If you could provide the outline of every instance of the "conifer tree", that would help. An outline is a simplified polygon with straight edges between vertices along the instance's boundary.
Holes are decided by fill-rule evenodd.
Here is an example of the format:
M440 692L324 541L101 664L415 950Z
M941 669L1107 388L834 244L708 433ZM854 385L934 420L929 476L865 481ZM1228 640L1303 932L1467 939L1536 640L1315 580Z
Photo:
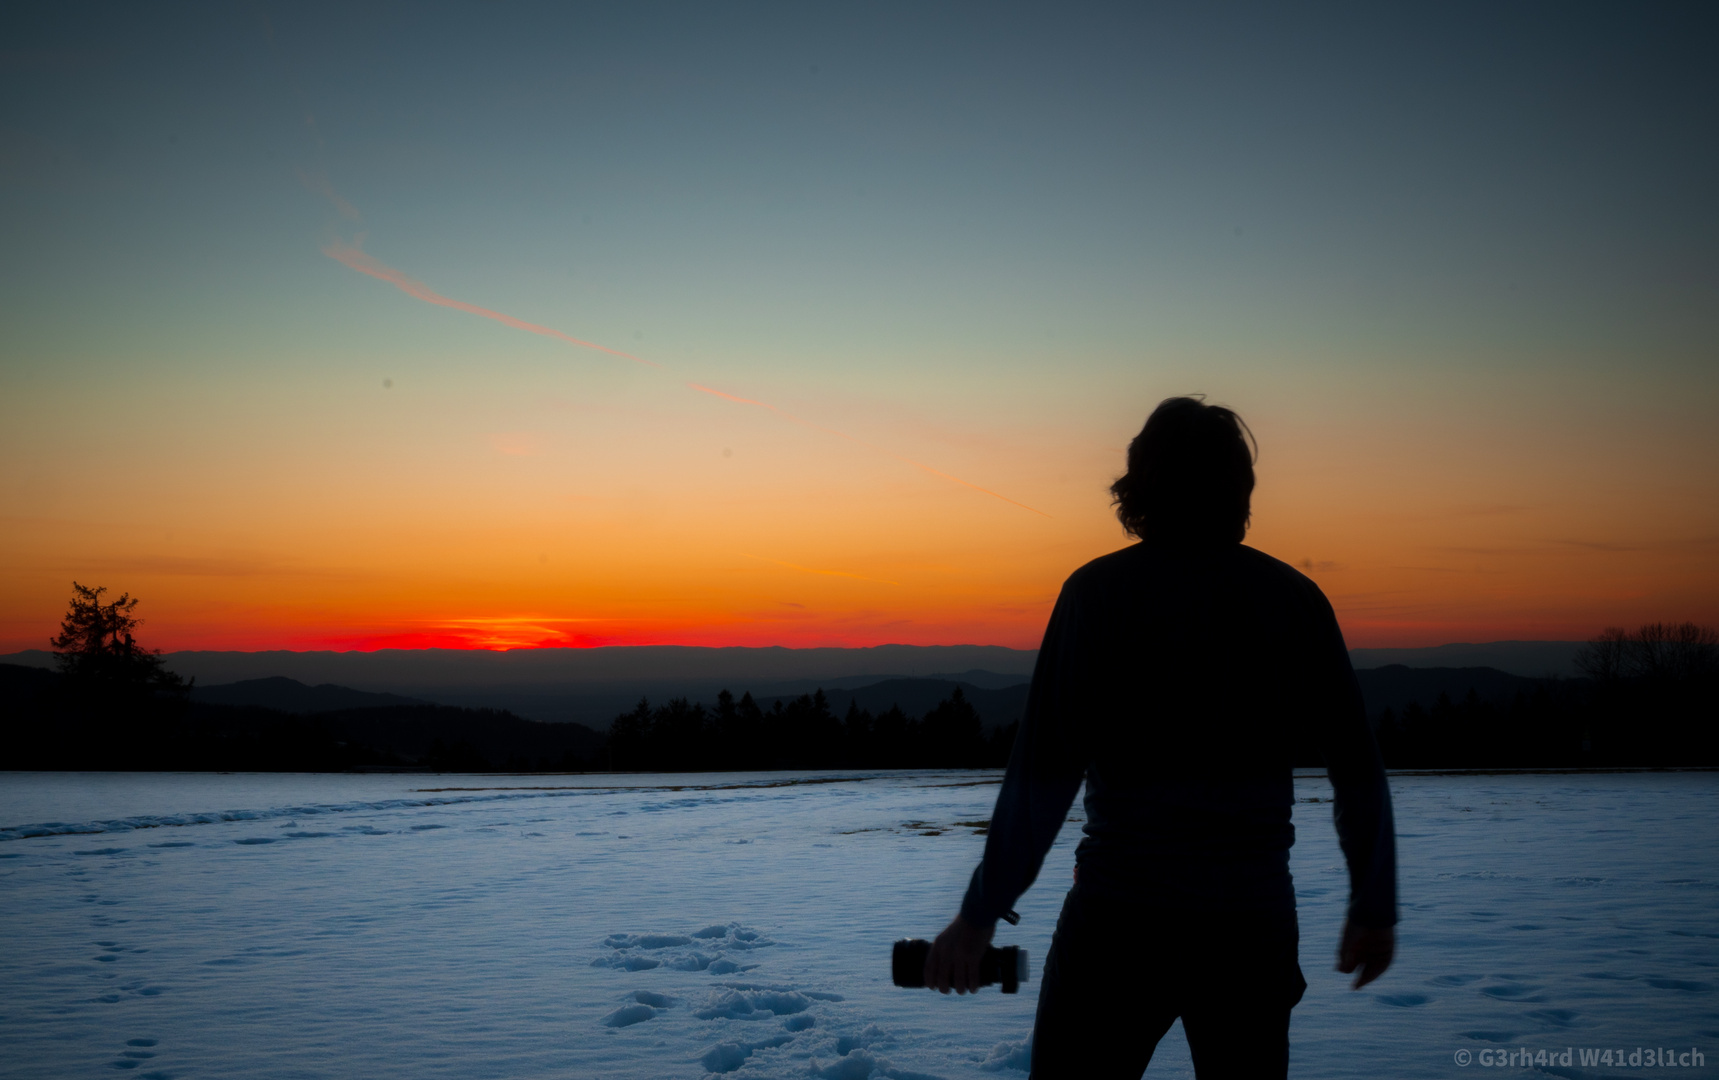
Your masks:
M135 631L142 621L132 613L140 601L124 593L113 603L101 603L106 587L86 587L73 581L74 593L59 634L51 640L57 667L70 682L81 689L109 693L169 694L181 695L191 687L187 681L166 669L159 651L146 649L136 641Z

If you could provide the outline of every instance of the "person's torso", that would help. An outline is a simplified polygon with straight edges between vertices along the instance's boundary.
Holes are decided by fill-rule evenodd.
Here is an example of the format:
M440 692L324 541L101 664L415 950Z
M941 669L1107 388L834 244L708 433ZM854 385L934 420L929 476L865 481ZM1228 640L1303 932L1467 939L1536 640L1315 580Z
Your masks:
M1079 855L1083 880L1144 892L1160 903L1208 906L1277 906L1293 902L1286 865L1294 836L1292 766L1307 746L1308 668L1318 655L1317 642L1328 631L1309 582L1283 564L1241 545L1190 552L1160 551L1141 544L1090 564L1074 580L1074 653L1080 732L1087 763L1086 823Z

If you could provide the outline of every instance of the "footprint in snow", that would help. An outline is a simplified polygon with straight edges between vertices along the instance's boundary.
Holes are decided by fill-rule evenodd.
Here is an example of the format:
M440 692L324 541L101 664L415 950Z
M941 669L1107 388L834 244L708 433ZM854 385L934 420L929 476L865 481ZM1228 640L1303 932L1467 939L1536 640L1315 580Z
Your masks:
M609 951L592 960L592 966L637 972L657 968L682 971L705 971L720 975L741 973L759 965L740 962L725 956L729 952L745 953L756 949L774 946L775 942L737 923L708 926L691 934L619 933L609 935L602 943Z
M121 1051L111 1064L115 1068L125 1070L135 1069L156 1056L154 1051L150 1049L158 1044L158 1040L151 1038L134 1038L127 1041L125 1050ZM164 1077L169 1074L157 1073L147 1075L154 1077Z
M893 1037L873 1024L856 1034L826 1008L844 1000L843 995L783 985L737 982L713 983L705 1003L689 1005L670 995L648 990L631 991L599 1022L618 1031L655 1020L664 1024L670 1012L705 1023L718 1040L692 1058L709 1074L723 1075L758 1065L757 1055L793 1045L798 1059L811 1055L810 1075L834 1080L879 1077L936 1079L897 1068L876 1052L895 1043ZM772 938L739 923L714 924L689 933L627 932L610 934L600 942L604 949L591 966L629 971L693 971L716 975L736 974L761 965L740 962L756 951L778 946ZM734 1038L755 1031L757 1038Z
M604 1018L602 1022L605 1026L616 1028L626 1027L652 1019L662 1011L672 1007L678 1000L669 995L643 990L632 992L627 997L629 1003L617 1009Z
M1416 1007L1427 1003L1430 999L1427 995L1415 993L1387 995L1376 995L1376 1000L1385 1005L1402 1008Z

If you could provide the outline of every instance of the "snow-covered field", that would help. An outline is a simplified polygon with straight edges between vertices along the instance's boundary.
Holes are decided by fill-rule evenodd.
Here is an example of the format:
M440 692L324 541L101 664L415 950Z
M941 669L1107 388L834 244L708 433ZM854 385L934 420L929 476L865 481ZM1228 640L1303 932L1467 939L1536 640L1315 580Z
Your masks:
M1022 1077L1041 964L1069 876L1078 827L1070 825L1001 941L1029 948L1035 977L1018 996L945 997L889 985L891 941L934 934L953 912L983 842L972 824L989 816L997 773L566 777L0 774L0 1076L299 1077ZM1399 961L1380 983L1354 994L1329 967L1346 890L1323 778L1298 779L1296 872L1308 993L1294 1014L1292 1074L1303 1077L1455 1077L1459 1050L1486 1073L1529 1069L1482 1065L1482 1050L1701 1048L1705 1068L1647 1069L1699 1075L1719 1072L1719 773L1394 777L1403 903ZM1148 1076L1191 1076L1179 1029L1171 1030ZM1544 1067L1551 1075L1593 1077L1641 1074L1625 1065ZM1093 1025L1129 1024L1117 1002L1092 1000ZM1131 964L1133 942L1119 940L1116 963Z

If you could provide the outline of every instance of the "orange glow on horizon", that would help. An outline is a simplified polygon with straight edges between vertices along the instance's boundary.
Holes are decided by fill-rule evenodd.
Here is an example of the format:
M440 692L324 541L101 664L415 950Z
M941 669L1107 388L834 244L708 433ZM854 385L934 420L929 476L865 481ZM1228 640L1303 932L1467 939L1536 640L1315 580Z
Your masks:
M361 350L326 368L211 369L173 385L113 384L112 423L67 443L66 420L90 411L86 386L59 383L8 416L21 514L0 519L0 652L43 647L62 615L72 578L144 598L145 644L164 649L586 648L610 645L837 646L988 644L1036 648L1061 582L1082 563L1126 544L1106 496L1126 443L1162 385L1057 404L1046 387L987 398L986 373L911 398L889 384L797 383L796 398L877 442L699 382L589 378L528 348L470 378L456 364L408 366L423 338L377 360ZM1524 424L1509 403L1538 391L1528 375L1489 398L1433 379L1364 408L1336 381L1311 388L1256 375L1228 382L1262 447L1249 544L1302 568L1330 597L1351 647L1388 647L1519 639L1584 640L1608 625L1719 620L1719 533L1698 402L1678 401L1683 427L1618 426L1650 435L1597 439L1589 416ZM333 243L328 257L425 301L648 365L652 362L443 296L352 246ZM923 463L931 457L967 475L1002 477L1034 506Z

